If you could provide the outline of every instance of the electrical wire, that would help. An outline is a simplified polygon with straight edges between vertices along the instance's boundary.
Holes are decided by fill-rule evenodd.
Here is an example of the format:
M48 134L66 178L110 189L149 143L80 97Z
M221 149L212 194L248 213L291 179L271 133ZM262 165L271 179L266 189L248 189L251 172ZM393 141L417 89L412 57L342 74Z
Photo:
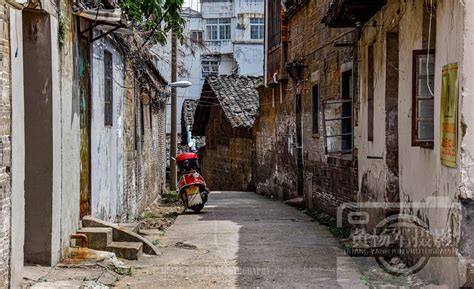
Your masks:
M430 0L430 8L429 15L430 15L429 19L429 23L428 42L428 50L429 50L431 43L432 23L433 14L432 16L433 10L433 0ZM429 91L432 97L433 96L434 98L434 93L431 88L431 86L429 82L429 68L430 58L430 54L427 53L426 66L426 83ZM435 59L432 60L435 61Z

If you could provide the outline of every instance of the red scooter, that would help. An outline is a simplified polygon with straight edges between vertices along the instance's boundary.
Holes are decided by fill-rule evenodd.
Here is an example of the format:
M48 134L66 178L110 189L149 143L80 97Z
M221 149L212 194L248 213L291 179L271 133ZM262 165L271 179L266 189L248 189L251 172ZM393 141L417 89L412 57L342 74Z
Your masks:
M200 172L198 157L196 153L185 153L177 156L176 160L179 170L179 175L178 190L180 197L185 209L190 209L197 213L199 213L203 208L208 199L209 191L205 182L205 181Z

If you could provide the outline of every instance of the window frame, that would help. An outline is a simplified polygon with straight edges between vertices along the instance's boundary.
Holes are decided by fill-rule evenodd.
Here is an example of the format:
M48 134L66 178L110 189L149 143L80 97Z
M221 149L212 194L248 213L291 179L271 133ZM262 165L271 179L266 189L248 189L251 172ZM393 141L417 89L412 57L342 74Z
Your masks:
M232 39L232 31L231 26L232 22L232 18L207 18L209 19L205 19L205 33L206 41L213 42L231 41ZM216 38L214 40L214 37L209 38L210 32L209 34L211 28L212 29L211 34L216 34ZM226 38L223 38L222 35L226 35ZM215 23L210 23L210 22L214 22Z
M322 103L322 114L325 154L331 156L337 155L344 156L353 156L355 144L354 137L354 117L355 119L354 110L354 71L352 62L348 62L341 65L340 70L340 99L327 100ZM340 122L340 134L332 134L328 135L328 122ZM328 140L332 138L340 138L341 146L339 150L329 151ZM340 105L340 115L331 118L327 118L328 107L332 105ZM344 148L343 137L350 137L350 148ZM350 120L350 132L344 132L344 123L348 120ZM349 113L347 116L344 112L345 108ZM349 76L346 84L344 77Z
M201 30L192 30L190 33L192 43L194 43L198 44L203 43L204 32Z
M112 127L114 122L113 119L113 53L108 50L104 50L104 72L103 70L104 76L104 126Z
M434 112L435 96L429 97L418 97L418 80L422 77L418 73L418 60L420 56L433 55L434 63L436 65L436 49L422 49L420 50L413 50L412 75L412 140L412 147L419 147L427 149L434 149L434 143L435 139L434 135L435 117ZM418 140L418 123L421 118L418 118L418 101L421 100L433 100L433 140ZM433 75L432 74L433 81L435 80L436 68Z
M353 112L353 99L339 99L335 100L328 100L323 102L323 121L324 137L325 155L348 155L353 153L354 147L354 141L352 140L350 149L343 149L341 144L341 149L336 151L329 151L328 146L328 139L349 136L353 139L354 135L353 118L354 117ZM334 122L346 120L347 119L351 119L352 123L351 133L345 133L341 132L340 134L328 135L327 130L327 122ZM345 104L349 103L351 107L352 113L351 117L344 116L336 117L328 119L326 117L327 106L332 105Z
M265 36L265 19L262 17L252 17L249 19L250 25L250 39L253 40L263 40ZM258 37L252 37L254 36L253 32L256 32L257 36ZM253 30L257 29L256 30L256 31Z
M201 62L201 73L203 78L205 78L209 76L219 75L219 73L220 61L216 59L202 59ZM214 66L217 66L217 71L213 72L211 68ZM206 71L205 71L204 67L206 67L210 68ZM205 63L209 63L207 65L203 64Z

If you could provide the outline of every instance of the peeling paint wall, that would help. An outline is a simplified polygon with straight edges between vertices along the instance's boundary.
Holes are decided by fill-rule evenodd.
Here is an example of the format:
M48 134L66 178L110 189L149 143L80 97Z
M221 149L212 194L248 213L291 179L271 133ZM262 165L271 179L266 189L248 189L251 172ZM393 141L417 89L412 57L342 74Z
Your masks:
M61 203L60 228L61 232L60 236L61 248L61 257L65 257L65 250L70 244L70 235L76 232L79 226L80 180L80 111L79 86L76 73L77 41L76 18L64 11L70 11L72 8L72 1L68 0L59 2L62 13L65 32L62 44L58 41L60 60L60 88L61 99L60 103L61 109L60 117L61 125L61 170L62 174L61 183Z
M16 52L10 54L11 60L11 75L12 113L12 212L16 212L11 215L11 257L10 261L11 269L11 282L10 284L12 288L19 288L23 280L23 270L24 256L23 247L25 235L25 190L24 186L25 178L25 141L24 118L24 88L23 75L22 12L10 8L10 35L17 35L18 37L10 37L10 51Z
M0 4L0 37L3 43L0 47L1 71L1 80L0 114L2 121L2 125L0 128L0 152L1 156L0 171L0 287L8 287L10 283L10 239L11 235L10 218L12 196L11 183L11 132L11 102L10 87L11 83L10 72L10 53L8 29L9 25L9 8L4 2Z
M442 208L414 208L414 202L428 203L431 197L446 197L455 208L459 201L460 189L459 191L460 177L459 170L447 168L440 163L440 104L442 76L442 66L451 63L458 63L461 71L465 65L463 54L464 6L460 1L450 0L438 0L436 11L436 44L434 128L434 149L412 146L412 89L413 85L412 74L413 50L423 49L423 21L424 1L411 1L407 2L391 1L373 18L381 27L364 26L359 44L360 58L360 107L359 120L360 126L359 175L360 187L359 202L386 201L386 188L390 178L386 164L388 151L386 140L385 126L387 121L385 96L387 84L385 78L388 69L393 69L387 61L386 46L386 32L399 31L399 51L398 124L400 207L402 212L418 216L428 223L432 233L442 230L450 236L437 236L441 238L459 238L459 210ZM423 272L429 278L453 287L459 287L457 258L432 258ZM367 58L368 45L374 45L375 64L375 78L374 141L368 141ZM385 216L383 211L376 217L375 223ZM471 112L473 108L463 105L462 110ZM469 83L464 80L460 78L460 83Z
M123 139L122 127L123 123L124 75L124 66L122 56L114 45L106 37L93 43L92 60L92 86L91 109L91 192L92 198L91 203L93 216L104 220L113 222L121 217L123 212L122 209L123 183L122 172L123 160L122 147ZM104 123L104 53L104 49L112 53L113 61L113 126L107 126Z

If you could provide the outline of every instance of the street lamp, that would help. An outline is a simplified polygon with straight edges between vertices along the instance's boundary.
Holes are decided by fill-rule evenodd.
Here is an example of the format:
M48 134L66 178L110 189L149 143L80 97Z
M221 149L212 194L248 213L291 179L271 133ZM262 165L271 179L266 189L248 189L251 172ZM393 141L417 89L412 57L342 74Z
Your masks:
M176 191L177 181L177 169L176 165L177 147L177 97L176 88L186 88L192 86L192 83L188 81L179 81L171 83L167 85L172 88L172 92L171 96L172 100L171 111L171 138L170 161L170 188L172 191Z
M175 82L168 84L169 87L174 88L186 88L192 86L192 83L188 81L177 81L179 82Z

